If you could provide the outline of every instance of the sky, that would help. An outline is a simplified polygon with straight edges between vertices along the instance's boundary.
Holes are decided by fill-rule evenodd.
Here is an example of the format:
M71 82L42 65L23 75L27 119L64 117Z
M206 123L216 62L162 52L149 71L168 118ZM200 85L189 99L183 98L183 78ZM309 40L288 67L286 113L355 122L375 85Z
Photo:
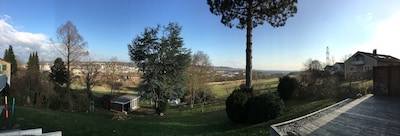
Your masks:
M116 57L118 61L130 62L127 45L147 27L154 27L158 24L166 25L170 22L175 22L182 26L181 36L184 40L184 47L189 48L193 52L202 51L209 56L214 66L225 66L237 68L245 68L246 31L234 28L229 28L220 23L221 16L217 16L211 13L205 0L43 0L39 1L25 0L0 0L0 57L4 57L4 51L12 44L15 53L19 60L26 62L31 52L38 51L40 61L54 61L56 57L61 57L56 49L57 41L56 29L69 20L76 26L79 32L87 42L91 60L102 61L109 61L112 57ZM307 59L317 59L325 64L327 47L329 48L329 57L332 62L342 62L344 57L359 51L370 52L375 48L379 54L385 54L400 58L400 1L396 0L301 0L297 3L298 13L293 17L288 19L284 27L274 28L267 23L253 29L253 69L266 70L302 70Z

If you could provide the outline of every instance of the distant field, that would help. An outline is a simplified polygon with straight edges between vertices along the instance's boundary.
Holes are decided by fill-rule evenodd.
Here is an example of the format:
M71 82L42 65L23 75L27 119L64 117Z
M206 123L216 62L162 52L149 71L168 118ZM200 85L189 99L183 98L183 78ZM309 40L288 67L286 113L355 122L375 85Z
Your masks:
M245 81L243 80L240 80L236 81L218 82L209 83L212 87L212 90L216 97L221 98L227 97L234 89L239 87L241 84L245 84ZM263 92L265 92L269 90L272 91L276 91L276 88L278 84L279 79L278 78L274 78L272 79L254 80L252 83L254 88L257 90L257 89Z
M208 83L211 85L212 91L217 98L224 98L228 96L234 89L239 87L240 85L245 83L245 80L239 80L235 81L215 82ZM262 92L267 92L268 90L272 91L276 91L276 88L278 85L279 78L274 78L272 79L254 80L252 83L254 88L261 91ZM95 86L92 90L94 95L99 97L105 94L110 94L110 88L107 86ZM116 91L119 93L138 94L134 88L122 88Z

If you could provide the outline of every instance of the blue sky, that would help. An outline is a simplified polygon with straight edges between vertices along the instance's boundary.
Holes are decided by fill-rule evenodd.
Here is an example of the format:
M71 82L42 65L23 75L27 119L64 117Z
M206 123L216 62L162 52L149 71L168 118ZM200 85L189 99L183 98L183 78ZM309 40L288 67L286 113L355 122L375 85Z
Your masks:
M41 60L52 61L59 56L50 39L56 40L56 29L68 20L72 21L87 42L91 58L95 60L107 61L116 56L119 61L130 61L127 46L135 36L141 33L145 27L153 27L158 24L165 25L171 22L178 22L183 28L181 35L184 39L185 47L190 48L193 52L200 51L207 52L214 66L227 66L239 68L245 68L245 42L246 31L227 27L220 23L220 16L216 16L210 13L206 0L58 0L54 1L8 0L0 0L0 56L2 57L9 44L13 45L15 53L22 62L27 60L30 52L38 51ZM342 61L344 56L359 51L371 52L374 48L381 54L386 54L400 58L400 7L400 0L386 0L382 1L370 0L300 0L298 4L298 12L293 18L289 18L285 26L278 28L273 28L267 23L254 29L253 34L253 68L267 70L302 70L304 62L311 58L325 62L326 47L329 45L330 57L337 61Z

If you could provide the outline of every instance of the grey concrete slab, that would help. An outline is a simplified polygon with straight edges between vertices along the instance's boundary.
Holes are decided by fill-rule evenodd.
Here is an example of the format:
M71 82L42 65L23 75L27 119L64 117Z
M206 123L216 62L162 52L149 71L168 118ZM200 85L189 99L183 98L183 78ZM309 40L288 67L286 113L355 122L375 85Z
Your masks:
M302 135L335 135L333 136L340 135L363 135L361 136L370 135L400 135L400 97L393 97L377 96L369 95L355 100L344 106L315 120L308 123L297 129L296 133Z

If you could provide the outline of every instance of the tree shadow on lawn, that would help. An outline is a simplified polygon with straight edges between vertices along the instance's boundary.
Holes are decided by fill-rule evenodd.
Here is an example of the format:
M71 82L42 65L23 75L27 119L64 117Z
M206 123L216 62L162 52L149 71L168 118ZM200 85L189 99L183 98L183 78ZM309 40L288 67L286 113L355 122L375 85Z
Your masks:
M133 116L129 122L135 122L139 124L135 125L127 125L127 130L131 130L135 132L135 134L142 135L207 135L211 134L222 133L244 127L249 125L237 125L232 123L226 116L225 110L220 110L218 111L210 112L202 114L187 115L183 116L179 116L178 113L172 113L176 115L168 115L163 117L157 116L151 116L151 118L134 117ZM129 132L122 132L119 134L125 135L129 135Z

